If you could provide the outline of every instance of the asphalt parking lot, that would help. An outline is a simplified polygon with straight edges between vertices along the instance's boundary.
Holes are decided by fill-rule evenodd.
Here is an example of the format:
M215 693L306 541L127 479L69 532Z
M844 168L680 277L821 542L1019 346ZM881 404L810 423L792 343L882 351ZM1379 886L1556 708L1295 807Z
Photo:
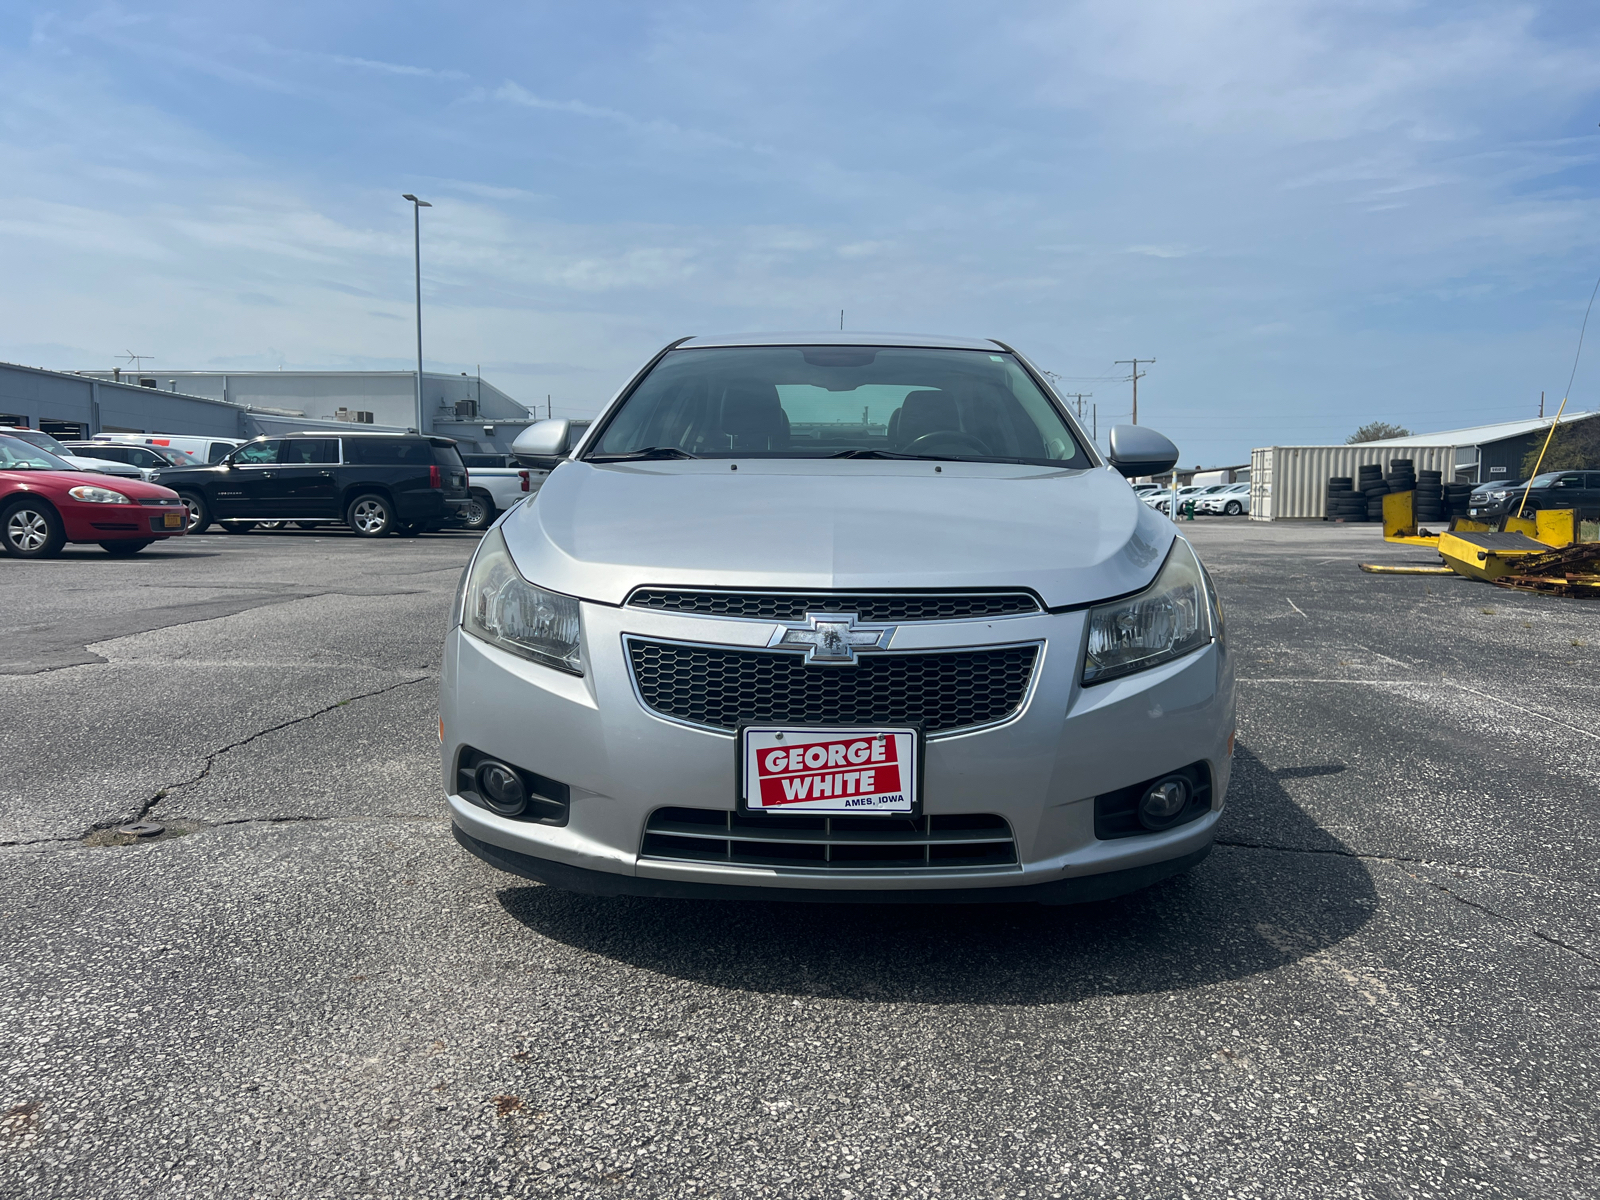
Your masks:
M946 1196L951 1197L1590 1197L1596 1194L1600 1063L1600 608L1442 577L1361 575L1357 561L1426 561L1362 526L1274 526L1215 519L1185 523L1221 588L1242 677L1236 774L1217 851L1194 872L1131 897L1075 908L887 909L601 899L561 894L494 872L452 842L436 782L435 683L447 603L475 539L459 533L375 542L307 533L189 538L122 561L80 546L51 562L0 561L8 635L0 651L0 912L6 932L0 1055L0 1195L38 1197ZM129 845L107 827L144 814L169 830L159 841Z

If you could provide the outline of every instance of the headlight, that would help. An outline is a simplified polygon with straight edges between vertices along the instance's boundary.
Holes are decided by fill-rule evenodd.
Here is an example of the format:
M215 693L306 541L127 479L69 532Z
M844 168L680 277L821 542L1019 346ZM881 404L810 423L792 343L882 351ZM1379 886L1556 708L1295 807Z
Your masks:
M128 497L115 491L94 486L78 486L70 489L68 494L79 501L94 503L125 504L130 503Z
M577 599L535 587L520 575L511 557L498 527L484 538L466 581L462 620L464 630L509 652L568 673L582 675L579 606Z
M1215 632L1214 601L1200 565L1188 542L1176 538L1167 560L1154 582L1142 594L1090 609L1088 644L1082 678L1086 685L1110 680L1176 659L1212 641Z

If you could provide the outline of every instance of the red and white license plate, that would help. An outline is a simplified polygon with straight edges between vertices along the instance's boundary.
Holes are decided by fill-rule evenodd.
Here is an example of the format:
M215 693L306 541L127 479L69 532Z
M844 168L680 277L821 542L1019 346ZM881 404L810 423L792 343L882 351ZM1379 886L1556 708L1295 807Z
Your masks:
M744 725L741 729L741 799L747 811L841 815L907 815L916 813L920 781L919 730L913 727L852 727Z

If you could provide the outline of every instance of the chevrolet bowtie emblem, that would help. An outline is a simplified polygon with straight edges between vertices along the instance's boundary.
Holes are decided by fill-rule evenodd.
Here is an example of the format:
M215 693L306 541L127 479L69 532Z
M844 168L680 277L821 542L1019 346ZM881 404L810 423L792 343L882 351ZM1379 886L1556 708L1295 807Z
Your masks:
M770 647L807 648L806 663L822 665L849 665L857 662L857 650L881 649L886 647L895 630L893 626L857 625L854 613L808 613L804 623L780 625L769 641Z

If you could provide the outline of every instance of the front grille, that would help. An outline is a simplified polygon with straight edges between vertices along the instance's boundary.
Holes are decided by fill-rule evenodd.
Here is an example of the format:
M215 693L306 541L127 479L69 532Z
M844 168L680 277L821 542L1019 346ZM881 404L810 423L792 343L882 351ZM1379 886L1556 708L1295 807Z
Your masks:
M693 724L731 731L742 721L883 725L922 722L928 734L994 723L1015 714L1025 698L1038 654L1038 645L896 654L864 653L854 666L807 666L802 654L710 647L627 638L627 647L639 694L646 707L662 715Z
M732 591L643 588L633 591L627 602L630 606L697 615L788 621L803 620L808 612L850 612L866 623L894 623L1008 616L1040 612L1040 606L1033 594L1023 592L916 594L736 592Z
M851 870L935 870L1014 867L1018 862L1009 824L999 815L936 815L913 818L744 815L730 811L664 807L650 814L641 851L643 858L830 871Z
M176 497L170 499L164 498L142 498L138 500L138 504L150 506L177 506L182 502Z

